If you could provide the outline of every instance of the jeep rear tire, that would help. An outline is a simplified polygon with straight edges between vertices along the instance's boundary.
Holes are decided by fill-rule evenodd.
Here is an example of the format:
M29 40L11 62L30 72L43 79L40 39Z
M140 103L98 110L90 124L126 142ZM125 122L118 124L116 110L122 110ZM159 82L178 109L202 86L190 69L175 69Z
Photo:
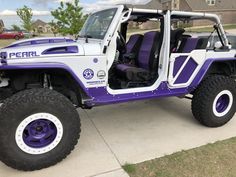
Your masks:
M65 97L59 93L48 89L32 89L30 90L22 91L5 100L0 108L0 158L2 162L11 167L19 170L28 171L37 170L51 166L63 160L74 148L79 138L80 132L80 118L73 104Z
M203 81L199 86L194 93L192 103L192 112L195 118L202 124L209 127L219 127L225 124L229 121L231 120L235 113L236 109L236 84L235 80L234 80L229 77L216 75L214 76L210 76Z

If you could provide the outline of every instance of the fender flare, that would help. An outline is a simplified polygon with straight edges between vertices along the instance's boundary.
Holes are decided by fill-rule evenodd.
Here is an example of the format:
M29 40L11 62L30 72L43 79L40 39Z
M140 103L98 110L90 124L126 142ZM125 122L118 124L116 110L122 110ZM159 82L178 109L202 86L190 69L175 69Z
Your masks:
M84 85L82 82L72 70L67 65L60 63L35 63L33 64L15 64L7 65L7 64L0 66L0 71L9 70L25 70L42 69L61 69L69 73L75 81L80 87L84 93L88 96L89 96L89 94L88 90Z
M206 75L206 74L211 66L212 66L213 63L217 62L232 61L236 61L236 58L221 58L217 59L207 59L203 65L194 79L190 85L190 88L194 88L195 89L201 82Z

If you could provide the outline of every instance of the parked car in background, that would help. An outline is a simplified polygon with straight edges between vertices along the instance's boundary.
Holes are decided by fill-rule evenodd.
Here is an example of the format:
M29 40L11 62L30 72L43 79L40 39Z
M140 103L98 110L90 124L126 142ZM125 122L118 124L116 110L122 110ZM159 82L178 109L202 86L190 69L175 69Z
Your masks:
M1 33L0 34L0 39L13 39L18 40L24 38L24 36L23 32L18 32L10 30L6 30Z
M29 31L22 30L21 32L23 33L25 39L26 38L30 38L34 36L35 35L31 32L27 32Z

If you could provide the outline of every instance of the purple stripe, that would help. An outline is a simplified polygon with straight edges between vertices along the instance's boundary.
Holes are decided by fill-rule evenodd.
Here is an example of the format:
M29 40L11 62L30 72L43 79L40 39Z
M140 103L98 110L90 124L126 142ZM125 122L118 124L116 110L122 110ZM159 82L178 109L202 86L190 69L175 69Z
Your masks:
M35 40L33 39L28 41L24 41L19 43L10 45L4 48L11 48L23 46L38 45L45 44L60 43L66 43L64 42L70 43L75 42L75 41L71 39L61 38L51 38L47 39L39 39Z
M173 77L175 77L178 72L188 57L189 56L179 56L181 57L177 57L175 60L174 66Z
M190 58L186 65L178 77L174 84L176 84L187 83L189 80L193 73L196 69L198 65L192 58Z
M132 35L130 38L128 43L127 44L126 49L126 53L131 53L135 45L141 36L142 35Z
M173 89L169 89L167 82L164 82L160 84L160 85L156 90L152 91L137 93L133 93L116 95L112 95L107 92L106 87L92 88L89 89L89 92L90 96L94 98L94 100L86 102L86 105L91 106L96 106L109 104L113 104L131 101L134 100L140 100L152 98L166 97L173 96L179 96L184 95L188 93L188 89L186 88Z
M139 67L143 68L144 69L149 70L149 62L152 49L155 38L155 37L157 34L157 32L147 32L149 33L145 33L141 48L140 49L140 50L138 58Z

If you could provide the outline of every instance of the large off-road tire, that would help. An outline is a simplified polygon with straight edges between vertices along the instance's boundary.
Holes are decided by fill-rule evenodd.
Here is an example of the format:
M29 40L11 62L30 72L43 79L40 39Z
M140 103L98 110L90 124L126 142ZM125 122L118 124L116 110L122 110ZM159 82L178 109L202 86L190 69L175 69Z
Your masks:
M0 108L0 159L7 165L18 170L29 171L37 170L51 166L61 161L73 150L75 145L76 145L80 135L80 118L73 104L65 97L59 93L48 89L32 89L30 90L22 91L5 100Z
M229 121L231 120L235 113L236 109L236 82L232 78L224 76L216 75L212 76L210 76L203 81L199 86L194 93L192 101L192 112L195 118L202 124L209 127L219 127L225 124Z

